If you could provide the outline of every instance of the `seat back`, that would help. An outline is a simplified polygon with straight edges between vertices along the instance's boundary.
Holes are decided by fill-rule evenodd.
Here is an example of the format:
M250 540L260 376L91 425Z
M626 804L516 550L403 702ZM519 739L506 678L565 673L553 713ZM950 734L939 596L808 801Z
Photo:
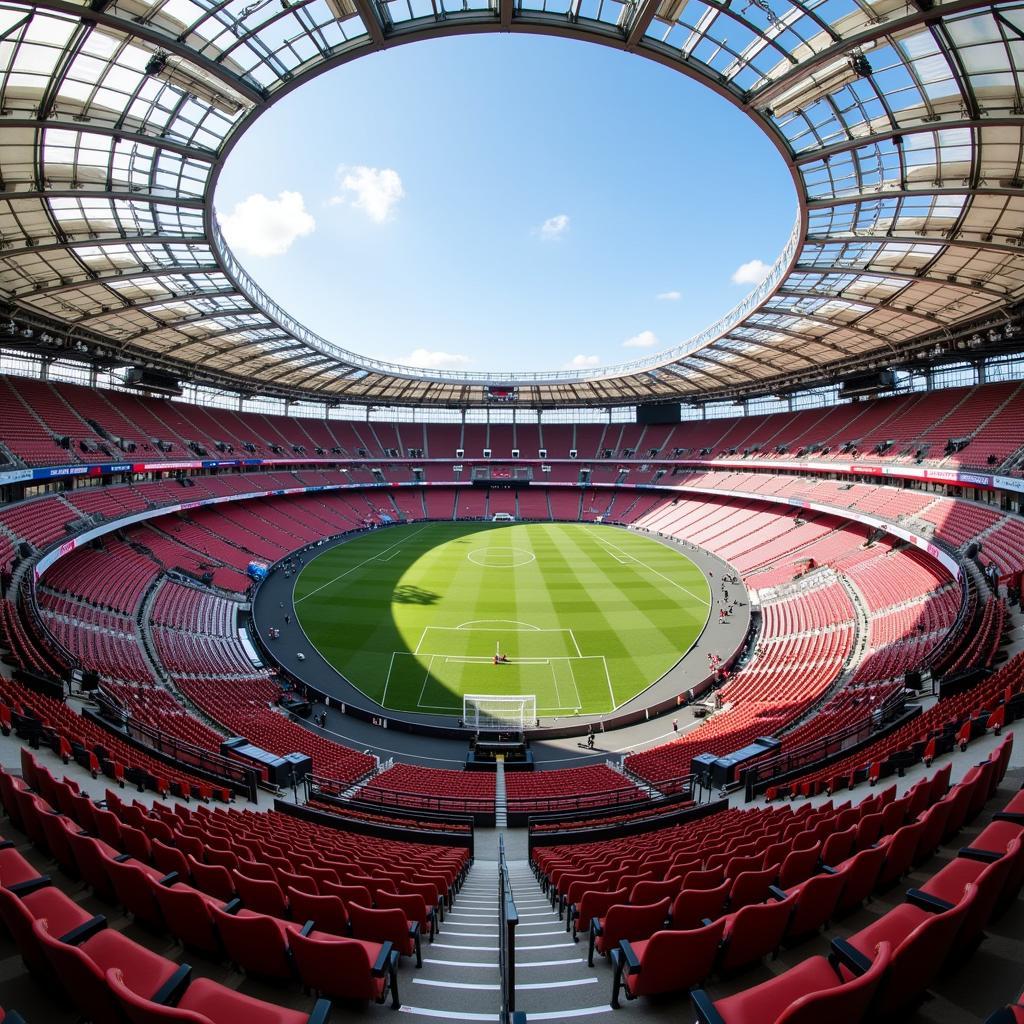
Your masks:
M794 1001L777 1020L777 1024L820 1024L823 1020L832 1024L857 1024L866 1019L867 1012L877 992L888 974L892 957L891 944L882 941L876 948L874 957L868 970L842 985L805 995Z
M731 911L755 903L761 903L769 896L769 888L776 882L777 870L773 867L760 871L745 871L738 875L732 883L729 895L729 904Z
M64 943L50 933L45 919L33 921L33 932L50 965L53 974L82 1015L94 1024L119 1024L118 1010L107 987L105 978L93 961L81 948Z
M195 859L191 853L187 857L189 869L194 885L203 892L225 902L229 901L235 897L234 883L228 869L220 865L210 865L202 863Z
M721 885L725 878L724 866L713 869L690 871L683 875L680 889L714 889Z
M832 917L835 912L846 882L843 871L834 874L824 873L813 876L800 886L796 908L787 928L786 937L795 938L811 934L825 925Z
M422 929L426 930L428 926L427 907L422 897L418 894L413 893L399 894L380 890L377 895L378 907L382 909L400 909L408 920L419 922Z
M683 990L699 983L709 976L717 957L725 926L724 920L718 920L707 926L685 931L663 930L656 932L646 944L640 957L641 971L629 987L633 995L644 995Z
M915 1001L932 983L937 976L953 946L957 933L973 906L978 894L977 886L968 885L960 902L949 910L930 915L899 943L893 953L891 969L886 985L880 995L880 1003L876 1011L881 1015L889 1015Z
M719 967L724 971L731 971L757 961L776 950L780 945L797 900L796 895L790 895L785 900L749 905L730 915L726 928L725 943Z
M876 885L881 888L894 883L910 870L925 824L920 821L901 827L893 834L889 843L885 845L886 857Z
M863 815L857 827L857 833L856 846L858 850L864 850L877 842L881 834L883 815L881 811Z
M847 859L852 854L856 844L857 825L854 824L842 831L834 832L824 840L821 850L821 863L825 865L834 866Z
M293 935L291 944L295 967L303 985L326 996L342 999L368 1000L376 998L376 989L371 971L372 966L367 948L362 942L344 937L315 934L307 936Z
M198 891L186 885L164 886L153 882L154 895L168 930L185 945L199 950L214 957L219 957L223 951L206 901Z
M111 995L120 1007L130 1024L167 1024L172 1021L176 1024L214 1024L209 1017L196 1012L152 1002L131 990L124 982L122 971L117 968L110 968L106 973L106 982Z
M647 904L667 898L671 900L678 894L681 879L677 878L664 881L655 881L647 880L636 883L629 892L628 902L632 904Z
M810 877L817 868L822 849L822 843L817 843L812 847L798 851L794 851L785 858L779 871L779 886L784 889L801 882Z
M137 864L130 862L120 862L105 856L105 865L110 876L119 903L130 912L139 923L154 927L160 927L163 923L161 912L153 891L148 874Z
M115 902L115 893L110 876L106 869L103 848L95 838L79 833L68 832L68 839L80 876L88 883L99 898L109 903Z
M357 902L360 906L368 907L372 906L372 895L366 887L358 885L338 884L327 882L321 887L324 894L336 895L343 900L347 907Z
M242 910L235 914L229 914L217 907L211 907L211 912L223 946L230 960L247 972L277 979L287 979L292 977L291 965L286 944L280 927L273 917Z
M578 930L588 931L592 917L604 917L612 906L627 903L629 892L627 888L620 888L612 891L602 890L588 890L583 893L577 906Z
M670 901L666 898L651 904L641 905L619 904L612 906L605 915L601 947L605 950L615 948L621 940L638 940L648 938L663 927L666 921L670 907Z
M287 918L287 904L283 893L276 880L253 879L235 870L232 874L235 889L244 907L255 912L279 918Z
M344 903L339 897L331 895L317 895L290 888L287 892L292 919L301 923L312 920L317 931L343 936L348 934L349 917Z
M671 910L672 925L673 929L695 929L701 926L701 922L705 919L715 920L724 914L731 884L725 881L714 889L682 889L673 902Z
M403 910L395 909L372 909L352 904L347 907L350 918L353 937L377 943L391 941L395 949L406 955L413 953L413 943L408 933L408 921Z
M77 865L68 835L72 831L77 832L79 827L63 815L47 813L42 815L40 821L51 854L62 870L66 873L77 875L78 871Z
M951 812L952 806L948 801L941 800L926 809L919 819L923 825L914 858L914 865L920 864L934 853L939 846Z

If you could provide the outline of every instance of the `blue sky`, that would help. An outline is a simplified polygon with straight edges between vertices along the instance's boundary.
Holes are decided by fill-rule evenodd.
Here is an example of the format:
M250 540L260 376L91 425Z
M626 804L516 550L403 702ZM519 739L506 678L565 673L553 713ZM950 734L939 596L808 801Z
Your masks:
M537 37L489 35L418 43L373 55L332 71L289 95L262 117L232 152L219 183L215 202L229 241L255 279L292 314L332 341L375 357L444 368L522 370L613 364L678 344L725 312L757 282L759 263L772 263L790 232L796 208L791 178L776 151L752 122L706 88L651 62L594 45Z

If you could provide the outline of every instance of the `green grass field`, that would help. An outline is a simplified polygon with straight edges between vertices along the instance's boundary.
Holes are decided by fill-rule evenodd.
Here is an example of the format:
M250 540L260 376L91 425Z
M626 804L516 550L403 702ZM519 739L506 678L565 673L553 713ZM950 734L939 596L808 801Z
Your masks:
M670 669L693 643L709 617L710 589L702 571L683 555L655 541L620 529L585 524L530 524L430 523L379 530L335 547L313 560L295 580L295 612L308 638L328 661L369 697L392 710L460 715L463 694L535 694L538 715L606 714L632 698ZM509 656L510 664L493 665L496 649Z

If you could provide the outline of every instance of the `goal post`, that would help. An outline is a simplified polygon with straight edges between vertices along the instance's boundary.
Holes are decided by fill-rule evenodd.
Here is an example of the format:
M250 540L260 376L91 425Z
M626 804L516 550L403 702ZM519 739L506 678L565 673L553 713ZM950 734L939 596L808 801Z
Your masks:
M536 722L536 695L519 695L463 694L463 721L467 727L480 731L514 729L522 732Z

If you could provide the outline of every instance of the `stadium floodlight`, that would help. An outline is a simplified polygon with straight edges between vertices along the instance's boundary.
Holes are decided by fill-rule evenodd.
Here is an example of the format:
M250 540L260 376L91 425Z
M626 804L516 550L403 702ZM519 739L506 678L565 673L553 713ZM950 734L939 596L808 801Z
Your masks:
M509 730L523 731L536 721L536 695L523 695L463 694L463 723L474 731Z

